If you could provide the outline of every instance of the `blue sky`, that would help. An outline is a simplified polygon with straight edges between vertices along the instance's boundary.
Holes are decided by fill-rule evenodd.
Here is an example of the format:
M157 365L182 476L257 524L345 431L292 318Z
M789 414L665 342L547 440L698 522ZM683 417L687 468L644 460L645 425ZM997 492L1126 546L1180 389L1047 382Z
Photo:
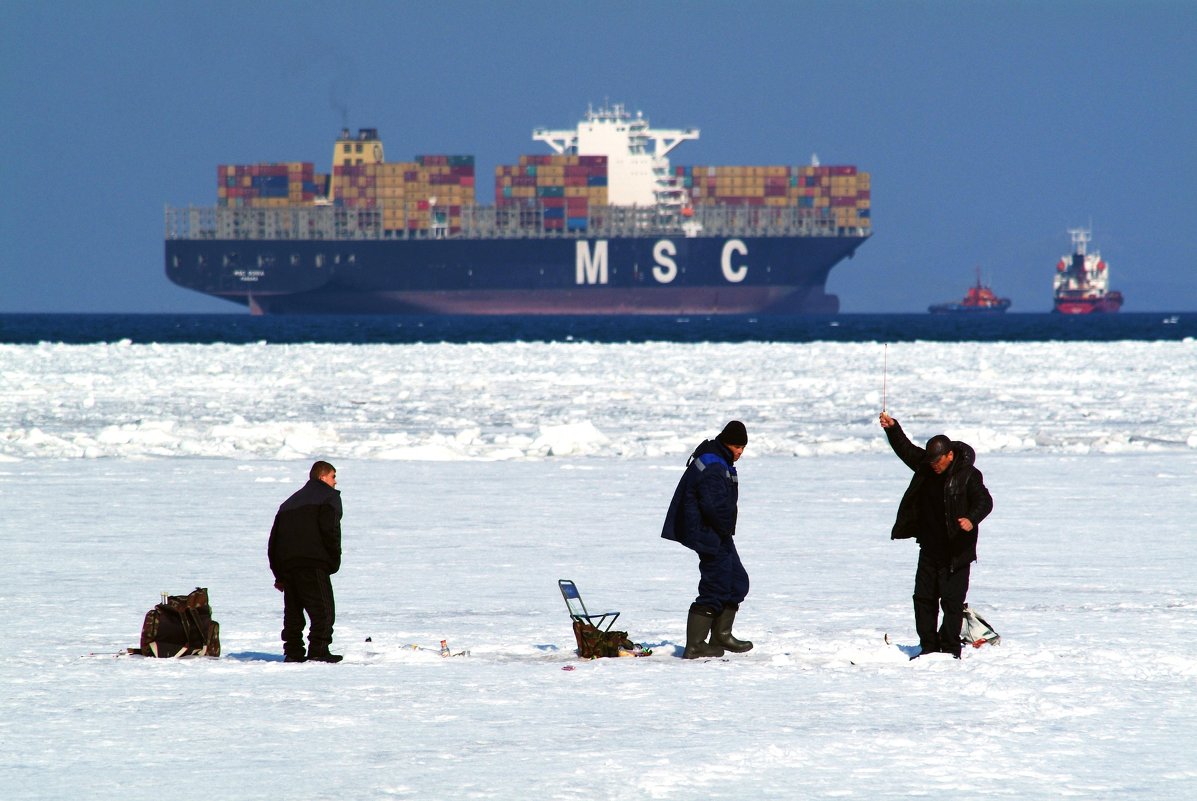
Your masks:
M1197 2L802 2L457 2L38 2L0 1L0 312L238 312L238 307L177 288L163 276L163 205L214 204L216 164L304 160L326 171L340 127L378 127L392 161L421 153L466 153L477 157L481 198L492 198L493 168L546 149L529 136L533 127L571 128L590 102L622 101L662 128L698 126L702 137L673 151L674 164L804 164L855 164L872 174L874 235L828 282L847 312L914 312L963 295L977 268L1020 312L1049 311L1053 265L1069 248L1068 228L1092 225L1094 245L1111 264L1113 286L1127 295L1125 311L1197 311Z

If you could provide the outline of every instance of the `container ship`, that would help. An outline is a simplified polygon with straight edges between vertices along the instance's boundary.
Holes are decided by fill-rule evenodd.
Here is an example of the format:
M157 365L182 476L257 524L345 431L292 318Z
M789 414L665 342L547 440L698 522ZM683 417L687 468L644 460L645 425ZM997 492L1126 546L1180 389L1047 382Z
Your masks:
M929 306L929 312L935 314L993 314L1006 312L1011 304L1010 298L1000 298L987 286L982 283L979 266L977 272L976 283L968 289L965 296L961 301L936 304Z
M218 166L215 207L166 207L165 266L167 277L179 286L242 304L255 314L836 314L839 300L824 289L831 269L854 252L871 234L870 178L854 166L790 166L671 166L669 156L676 147L699 136L698 129L653 130L644 116L617 104L589 110L574 130L535 129L531 137L549 150L495 168L494 204L477 203L474 156L426 154L404 162L387 162L377 129L343 130L336 140L330 172L318 174L312 162L277 162Z
M1069 314L1113 313L1119 311L1123 303L1122 292L1109 290L1109 266L1098 253L1087 253L1088 244L1091 240L1091 230L1077 228L1069 231L1072 238L1073 252L1061 258L1057 265L1053 284L1054 294L1054 312Z

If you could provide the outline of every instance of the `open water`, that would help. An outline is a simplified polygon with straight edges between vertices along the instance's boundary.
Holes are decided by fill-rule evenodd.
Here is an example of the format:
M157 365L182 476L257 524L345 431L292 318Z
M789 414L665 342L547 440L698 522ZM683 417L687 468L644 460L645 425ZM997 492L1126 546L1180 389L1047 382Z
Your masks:
M576 341L602 343L655 342L930 342L1141 341L1179 341L1197 338L1197 312L1173 313L1155 312L1092 316L1033 314L969 317L922 314L852 314L828 316L622 316L618 317L544 316L524 317L404 316L263 316L218 314L0 314L0 344L133 342L138 343L325 343L348 344L471 343Z

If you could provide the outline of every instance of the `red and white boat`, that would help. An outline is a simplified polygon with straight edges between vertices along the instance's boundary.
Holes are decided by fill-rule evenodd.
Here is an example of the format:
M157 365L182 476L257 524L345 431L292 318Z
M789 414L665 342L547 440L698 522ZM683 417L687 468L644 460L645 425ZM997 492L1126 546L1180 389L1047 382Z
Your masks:
M1087 246L1091 239L1090 229L1070 229L1074 252L1061 258L1057 265L1053 284L1054 294L1054 311L1067 314L1111 313L1119 311L1123 303L1122 292L1109 290L1109 265L1101 258L1100 253L1087 253Z

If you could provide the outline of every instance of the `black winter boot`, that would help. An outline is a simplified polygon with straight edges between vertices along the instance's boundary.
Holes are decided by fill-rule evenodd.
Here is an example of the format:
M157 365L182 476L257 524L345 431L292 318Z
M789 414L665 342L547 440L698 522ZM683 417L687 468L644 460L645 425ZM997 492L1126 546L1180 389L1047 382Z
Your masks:
M735 653L747 652L753 648L753 642L738 639L733 635L731 630L739 605L727 604L723 609L713 620L710 643Z
M343 659L343 655L334 654L330 652L328 646L309 650L307 661L331 663L340 663Z
M706 640L711 631L712 624L714 620L714 610L708 607L697 605L692 605L688 616L687 625L686 645L682 658L687 659L721 657L724 652L723 648L713 644L708 644Z

